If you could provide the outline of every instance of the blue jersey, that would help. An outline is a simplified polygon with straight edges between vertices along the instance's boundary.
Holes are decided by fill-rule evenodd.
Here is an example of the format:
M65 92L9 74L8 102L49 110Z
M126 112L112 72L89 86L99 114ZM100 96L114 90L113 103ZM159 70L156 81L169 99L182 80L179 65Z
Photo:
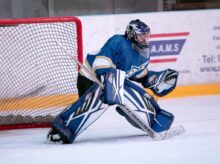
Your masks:
M149 50L147 50L148 53L144 55L137 51L134 47L133 43L123 35L114 35L108 40L98 53L94 54L88 54L85 63L88 68L92 69L93 72L98 76L105 72L110 67L112 67L126 72L126 78L128 78L132 80L138 79L144 77L147 73L147 68L149 61Z

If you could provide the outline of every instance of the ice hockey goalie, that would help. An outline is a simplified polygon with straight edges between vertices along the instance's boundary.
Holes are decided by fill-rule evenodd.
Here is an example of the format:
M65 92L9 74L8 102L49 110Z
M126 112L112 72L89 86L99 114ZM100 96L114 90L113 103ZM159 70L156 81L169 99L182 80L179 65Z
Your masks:
M150 70L148 70L148 66L150 58L148 43L148 40L150 36L150 28L143 22L137 19L130 22L127 27L124 35L115 35L108 39L108 40L98 53L87 55L84 65L90 72L86 71L82 67L79 73L77 84L80 98L56 117L52 124L52 127L47 136L49 140L53 142L72 143L81 132L82 132L101 116L107 109L110 105L117 105L116 111L135 127L140 129L142 128L121 109L121 105L125 106L131 110L141 118L149 128L156 132L162 132L168 130L172 125L174 118L173 114L161 108L160 107L153 97L146 92L145 88L151 89L156 96L164 96L170 93L176 86L178 76L178 72L171 69L167 69L159 72ZM92 77L99 79L102 83L104 87L97 84Z

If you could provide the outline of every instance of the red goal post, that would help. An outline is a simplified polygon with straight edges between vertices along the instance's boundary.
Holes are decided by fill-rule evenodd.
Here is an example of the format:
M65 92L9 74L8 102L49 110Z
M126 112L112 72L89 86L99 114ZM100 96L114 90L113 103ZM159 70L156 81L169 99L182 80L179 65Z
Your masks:
M81 21L76 17L51 17L47 18L33 18L11 19L0 19L0 104L0 130L5 129L25 128L44 127L48 127L55 116L75 101L78 96L76 84L78 73L77 65L71 57L65 54L61 48L56 43L58 42L65 46L68 51L81 62L83 61L82 27Z

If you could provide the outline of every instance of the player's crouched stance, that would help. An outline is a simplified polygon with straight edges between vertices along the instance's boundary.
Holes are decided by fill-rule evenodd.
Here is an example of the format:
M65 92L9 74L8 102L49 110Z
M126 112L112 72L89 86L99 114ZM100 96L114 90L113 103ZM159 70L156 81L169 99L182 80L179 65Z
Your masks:
M73 104L64 111L57 116L53 122L52 127L47 136L50 141L55 142L72 143L78 135L82 132L102 115L110 105L118 104L118 107L116 109L119 114L123 116L134 126L141 129L134 121L121 110L120 106L124 106L132 110L141 117L141 118L147 125L151 129L156 132L160 132L168 130L172 124L174 117L172 114L160 108L154 98L147 93L144 88L129 80L125 78L125 72L119 70L114 68L108 68L106 72L102 74L104 81L103 79L104 88L95 83ZM152 90L154 94L159 96L163 96L171 92L175 88L177 80L178 74L176 71L169 69L159 72L148 71L148 74L139 80L143 86Z

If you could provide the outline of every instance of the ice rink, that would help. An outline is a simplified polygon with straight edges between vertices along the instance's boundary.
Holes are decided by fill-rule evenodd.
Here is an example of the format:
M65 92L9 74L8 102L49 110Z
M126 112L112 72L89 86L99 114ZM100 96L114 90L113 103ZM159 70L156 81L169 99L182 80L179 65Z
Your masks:
M104 113L98 120L77 138L74 144L65 145L57 144L45 144L48 128L38 129L15 130L5 131L0 131L0 164L7 164L74 164L208 164L216 164L220 163L220 95L218 96L209 96L193 97L169 99L158 101L161 107L171 112L175 115L174 125L184 125L186 132L183 134L167 140L159 141L154 141L139 130L134 128L115 112L113 108Z

